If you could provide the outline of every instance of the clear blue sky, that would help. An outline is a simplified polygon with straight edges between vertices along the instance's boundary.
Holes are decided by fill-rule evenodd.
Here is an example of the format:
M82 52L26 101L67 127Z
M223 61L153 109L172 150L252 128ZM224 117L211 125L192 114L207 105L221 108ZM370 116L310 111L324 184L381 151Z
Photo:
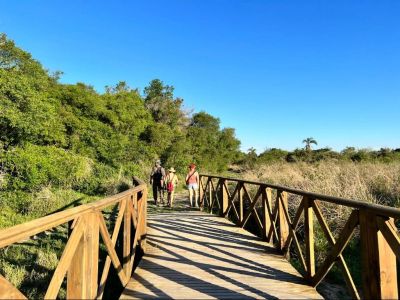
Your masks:
M222 126L235 128L244 150L254 146L259 152L268 147L278 147L290 150L302 146L302 139L313 136L321 147L329 146L339 151L347 146L379 148L383 147L400 148L400 1L311 1L223 0L107 1L43 1L0 1L0 31L5 33L21 47L30 52L48 69L64 71L62 82L73 83L79 81L92 85L102 93L105 86L124 80L132 87L144 88L151 79L158 78L176 87L176 96L184 97L186 107L199 111L204 110L220 118Z

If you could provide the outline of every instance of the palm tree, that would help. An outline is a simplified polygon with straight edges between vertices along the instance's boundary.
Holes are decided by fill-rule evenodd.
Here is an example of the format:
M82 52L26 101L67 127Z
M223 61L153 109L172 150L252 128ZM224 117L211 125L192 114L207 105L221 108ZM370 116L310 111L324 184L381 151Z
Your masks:
M307 151L311 151L311 144L313 144L317 145L317 141L313 138L311 137L307 137L309 138L304 139L302 142L306 144L305 146L305 150Z

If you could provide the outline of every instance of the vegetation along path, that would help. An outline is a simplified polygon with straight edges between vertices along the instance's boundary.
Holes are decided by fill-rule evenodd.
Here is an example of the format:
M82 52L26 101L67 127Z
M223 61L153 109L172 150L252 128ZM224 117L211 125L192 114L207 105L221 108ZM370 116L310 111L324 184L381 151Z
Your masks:
M273 248L255 236L225 219L189 208L185 197L178 197L175 208L171 209L149 205L147 244L147 251L121 296L122 299L149 298L202 299L220 298L231 299L262 298L272 299L281 298L305 298L322 299L315 289L307 285L301 275Z

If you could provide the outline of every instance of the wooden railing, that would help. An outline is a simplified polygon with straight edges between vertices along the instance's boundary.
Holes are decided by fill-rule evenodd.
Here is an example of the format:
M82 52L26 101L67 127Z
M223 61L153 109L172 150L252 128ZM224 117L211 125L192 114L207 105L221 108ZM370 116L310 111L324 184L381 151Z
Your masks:
M317 286L325 277L336 262L340 268L352 298L379 299L398 299L398 281L396 269L396 261L400 256L400 241L395 223L400 217L400 209L358 201L323 195L271 184L203 174L200 177L200 204L202 208L217 212L222 216L229 216L238 226L245 227L251 216L258 227L261 237L272 244L287 257L292 242L303 271L303 275L313 286ZM361 288L357 288L344 258L343 252L354 234L360 237L361 267ZM333 234L323 213L323 206L343 206L350 210L349 216L336 239ZM314 242L315 227L316 223L320 226L329 246L328 251L322 262L316 265ZM288 195L299 200L294 203L288 203ZM304 216L302 227L298 228L303 214Z
M70 222L72 230L60 259L49 284L45 295L45 299L55 299L65 278L67 279L66 295L68 299L87 299L102 298L111 263L115 269L121 283L124 287L130 278L133 266L135 262L137 250L145 250L147 202L147 185L134 177L135 187L116 195L89 204L85 204L0 231L0 248L15 244L45 231ZM5 278L0 275L0 299L27 298ZM114 225L111 237L108 231L106 221L103 215L103 210L114 205L118 205L118 213ZM100 235L106 249L107 255L101 275L99 278L99 257ZM121 226L123 231L122 238L122 262L118 257L115 247Z

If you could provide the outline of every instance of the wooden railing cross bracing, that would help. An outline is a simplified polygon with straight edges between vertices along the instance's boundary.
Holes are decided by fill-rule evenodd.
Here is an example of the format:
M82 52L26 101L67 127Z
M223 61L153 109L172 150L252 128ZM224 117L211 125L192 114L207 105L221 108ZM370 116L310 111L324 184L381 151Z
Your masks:
M336 263L341 270L351 297L355 299L363 298L368 299L395 299L399 298L398 289L398 281L396 267L396 259L400 259L400 239L394 221L400 219L400 209L365 202L329 196L261 182L243 180L205 174L200 174L200 205L202 209L217 213L221 216L229 216L239 227L245 227L251 216L260 236L288 257L291 244L293 244L298 261L302 268L304 278L314 286L318 286L331 269ZM355 233L360 236L361 264L361 288L357 288L342 253ZM323 213L322 207L326 204L346 207L351 211L347 220L336 240ZM329 246L328 251L322 262L316 265L314 236L316 223L321 228ZM297 195L300 200L298 204L288 202L288 195ZM303 221L300 235L299 225L303 215ZM250 187L253 191L254 197L249 191ZM292 211L288 210L291 203Z
M0 231L0 248L8 246L25 240L30 237L68 222L72 222L72 230L46 292L45 299L56 299L60 289L66 275L67 279L67 299L102 299L111 264L117 272L121 284L125 286L130 278L138 247L144 252L145 247L147 208L147 185L134 177L135 187L116 195L89 204L85 204ZM21 292L8 281L0 275L0 299L16 299L26 298ZM102 210L113 205L118 205L118 212L111 237L108 231ZM107 251L107 255L99 281L99 252L100 236ZM118 257L115 247L121 227L123 231L122 252L122 262Z

